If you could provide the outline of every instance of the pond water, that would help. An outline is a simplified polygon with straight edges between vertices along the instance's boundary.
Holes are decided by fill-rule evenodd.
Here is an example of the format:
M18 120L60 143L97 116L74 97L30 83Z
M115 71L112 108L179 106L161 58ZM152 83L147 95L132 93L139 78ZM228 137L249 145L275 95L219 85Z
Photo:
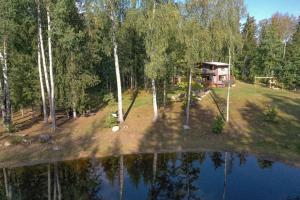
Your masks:
M52 163L8 169L0 169L0 199L48 199L49 195L53 199L78 199L82 200L97 199L109 200L120 199L132 200L155 199L169 199L174 200L181 199L218 200L222 199L243 200L300 200L300 169L276 162L261 160L249 155L232 153L210 152L192 152L188 153L160 153L117 156L102 158L92 158Z

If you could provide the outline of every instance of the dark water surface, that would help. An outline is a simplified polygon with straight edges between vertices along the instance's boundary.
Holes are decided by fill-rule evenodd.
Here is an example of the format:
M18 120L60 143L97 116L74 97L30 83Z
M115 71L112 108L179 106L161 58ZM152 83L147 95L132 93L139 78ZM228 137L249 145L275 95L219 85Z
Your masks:
M52 199L68 199L73 200L78 199L82 200L97 199L109 200L120 199L132 200L155 199L168 199L175 200L180 199L219 200L223 199L238 200L300 200L300 169L288 166L284 164L265 160L259 160L252 156L241 154L213 152L201 152L197 153L175 153L143 154L84 159L9 169L0 169L0 199L48 199L50 194Z

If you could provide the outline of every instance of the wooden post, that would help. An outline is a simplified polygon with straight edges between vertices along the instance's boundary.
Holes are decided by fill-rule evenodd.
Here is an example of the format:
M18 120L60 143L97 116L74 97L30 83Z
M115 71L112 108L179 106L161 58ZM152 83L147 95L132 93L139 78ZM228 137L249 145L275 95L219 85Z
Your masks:
M228 85L227 100L227 106L226 119L227 124L229 121L229 106L230 96L231 80L230 73L231 57L231 53L229 48L229 59L228 74Z

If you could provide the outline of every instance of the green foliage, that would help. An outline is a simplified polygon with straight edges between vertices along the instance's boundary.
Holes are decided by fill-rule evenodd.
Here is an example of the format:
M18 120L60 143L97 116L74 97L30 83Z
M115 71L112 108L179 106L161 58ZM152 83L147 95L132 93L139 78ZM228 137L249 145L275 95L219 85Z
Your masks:
M105 127L107 128L111 128L117 125L118 123L117 118L113 117L110 113L110 115L106 117L104 124Z
M14 145L21 144L23 140L23 137L16 135L17 136L13 136L12 140L11 138L11 143Z
M264 110L264 120L267 122L276 122L277 114L278 113L275 106L270 105L266 105L265 109Z
M220 116L217 116L213 123L212 128L212 132L216 134L221 134L225 125L225 122L222 116L218 115Z
M181 81L183 82L178 82L177 85L178 88L183 91L186 91L188 87L188 82Z
M198 82L192 82L192 91L198 91L203 89L204 88L203 84L202 84Z
M254 62L257 45L256 36L257 28L254 17L250 17L248 14L247 19L243 27L242 34L243 47L238 56L237 66L238 71L235 74L240 78L244 80L249 80L251 79L253 75L251 73L252 69L254 66Z
M245 8L242 0L226 0L198 1L190 0L178 3L163 1L152 1L142 1L137 5L136 1L86 1L83 13L79 13L73 0L62 0L58 1L41 1L41 17L47 66L49 62L47 40L49 33L52 38L54 72L55 76L55 94L57 109L65 110L75 106L77 111L83 112L91 106L98 106L104 102L115 105L116 101L113 94L116 90L116 83L112 42L112 28L115 24L116 41L118 45L118 52L123 93L126 89L149 88L149 79L155 79L157 86L157 94L161 94L163 89L159 84L165 81L169 90L172 79L177 76L183 76L198 63L207 60L227 62L229 49L231 50L234 75L248 81L252 80L255 75L274 75L286 88L294 89L300 86L300 23L291 31L291 27L294 23L289 16L282 16L278 14L256 25L255 18L248 16L241 32L240 19L245 15ZM36 2L28 0L0 0L0 50L5 38L8 43L8 76L12 106L14 110L34 105L41 106L41 99L37 63L37 23ZM46 8L48 4L50 11L52 32L48 33L47 28ZM177 85L181 93L187 91L188 83L182 82ZM192 91L201 90L203 86L193 81L192 86ZM114 24L110 18L112 10L118 22ZM286 43L286 55L283 55L283 38ZM100 96L96 99L87 91L92 91ZM143 101L141 106L149 102ZM4 81L1 74L0 79Z
M114 93L107 93L109 94L105 94L103 98L103 102L110 104L108 105L112 105L116 104L116 100L113 94Z

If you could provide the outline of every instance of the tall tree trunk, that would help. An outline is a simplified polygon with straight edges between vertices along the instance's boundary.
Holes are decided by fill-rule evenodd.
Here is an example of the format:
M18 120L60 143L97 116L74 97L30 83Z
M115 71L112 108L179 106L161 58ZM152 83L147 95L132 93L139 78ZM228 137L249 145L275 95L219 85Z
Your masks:
M189 128L189 124L190 108L191 94L191 90L192 74L192 68L190 68L189 77L189 83L188 92L188 96L186 108L186 118L185 127L188 128Z
M76 104L73 100L73 117L74 119L77 118L76 105Z
M49 3L47 6L47 13L48 31L48 42L49 60L50 80L51 85L50 92L51 95L50 108L52 123L52 131L55 132L56 126L56 122L55 105L55 91L54 80L53 67L52 54L52 50L51 33L51 27L50 10Z
M166 80L164 80L163 85L163 106L165 109L166 105Z
M231 74L230 72L231 68L231 57L230 48L229 50L229 60L228 75L228 84L227 99L227 107L226 118L226 122L229 122L229 108L230 104L229 106L230 102L229 104L230 99L230 95L231 81L231 76L230 78Z
M51 109L51 94L48 76L48 72L46 62L45 51L43 41L42 27L41 25L40 2L39 0L36 0L37 8L38 26L38 30L40 46L42 58L43 67L45 80L46 90L47 90L48 98L50 106L50 111Z
M153 107L154 111L153 122L156 122L158 118L158 111L157 100L156 89L155 85L155 81L156 80L152 79L152 85L153 101Z
M134 72L132 64L131 66L130 70L131 68L130 75L130 89L133 90L134 86Z
M122 154L120 157L120 167L119 165L120 171L120 192L119 190L120 200L124 199L123 198L124 186L124 161L123 161L124 159Z
M47 112L45 96L44 86L43 79L41 63L41 56L40 41L38 37L38 67L40 83L41 93L43 109L44 121L46 124L48 120Z
M7 37L5 37L3 41L3 80L4 86L3 90L4 96L4 106L5 112L4 123L7 130L9 131L11 124L11 109L10 96L8 78L8 73L7 56Z
M112 29L113 27L112 33L113 49L115 65L116 78L117 84L118 103L118 120L121 125L124 121L123 115L122 100L122 92L121 81L119 63L117 48L118 49L116 38L116 23L114 7L112 2L109 3L111 3L111 7L110 16L112 23Z
M5 100L4 93L3 84L1 80L0 83L0 93L1 97L0 101L1 111L2 118L3 124L5 119L6 114L5 107ZM2 53L0 51L0 64L3 64L4 66L4 62Z

